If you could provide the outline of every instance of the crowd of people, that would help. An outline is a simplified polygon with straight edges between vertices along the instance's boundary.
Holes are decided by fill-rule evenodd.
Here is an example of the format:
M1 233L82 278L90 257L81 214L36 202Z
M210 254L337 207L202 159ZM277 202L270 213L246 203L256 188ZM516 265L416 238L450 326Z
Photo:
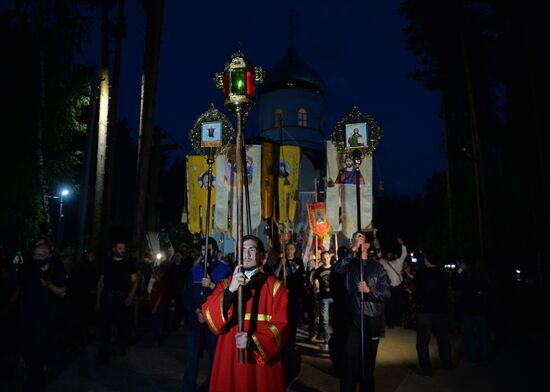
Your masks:
M25 363L25 390L40 390L45 384L54 344L70 336L71 344L82 349L96 338L98 365L105 365L113 355L127 355L129 345L139 337L138 326L147 319L155 344L162 345L169 334L178 328L185 328L186 340L182 391L193 391L208 387L212 391L283 391L299 372L300 360L297 330L307 331L309 344L318 344L319 352L329 354L342 391L355 391L358 383L364 391L375 391L374 374L379 343L387 328L403 327L416 330L417 374L430 377L434 372L428 349L431 335L436 338L441 368L451 370L453 366L449 336L452 320L459 319L469 362L486 362L490 361L489 328L487 318L487 281L469 260L460 260L457 270L447 271L437 256L426 252L420 262L412 263L404 240L396 238L401 252L376 248L371 233L356 232L349 248L342 246L334 252L319 251L312 260L302 261L294 243L287 243L281 252L266 250L261 240L253 236L245 236L242 244L243 262L238 267L233 254L223 255L213 237L197 251L188 246L175 249L166 240L163 249L169 257L161 263L144 262L137 247L130 249L124 240L114 240L108 257L99 260L93 252L87 252L68 274L46 236L35 240L30 258L19 255L14 258L7 275L9 299L6 306L18 338L12 349ZM205 348L208 354L210 368L208 380L202 385L197 385L200 359ZM458 294L457 307L450 309L450 292Z

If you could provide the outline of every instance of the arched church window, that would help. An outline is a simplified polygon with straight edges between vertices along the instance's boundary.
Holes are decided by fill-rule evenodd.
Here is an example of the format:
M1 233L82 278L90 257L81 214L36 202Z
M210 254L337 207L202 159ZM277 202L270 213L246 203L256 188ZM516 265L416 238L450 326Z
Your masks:
M276 108L274 111L274 127L282 127L283 125L283 110L280 108Z
M300 108L298 111L298 126L303 127L307 127L308 125L308 114L307 109L303 108Z

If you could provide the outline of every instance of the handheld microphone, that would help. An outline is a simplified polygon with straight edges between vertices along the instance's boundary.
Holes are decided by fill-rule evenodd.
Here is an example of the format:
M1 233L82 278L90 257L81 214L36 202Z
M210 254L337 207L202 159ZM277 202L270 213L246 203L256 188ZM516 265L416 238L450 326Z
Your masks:
M362 253L362 245L360 244L358 248L358 258L361 259Z

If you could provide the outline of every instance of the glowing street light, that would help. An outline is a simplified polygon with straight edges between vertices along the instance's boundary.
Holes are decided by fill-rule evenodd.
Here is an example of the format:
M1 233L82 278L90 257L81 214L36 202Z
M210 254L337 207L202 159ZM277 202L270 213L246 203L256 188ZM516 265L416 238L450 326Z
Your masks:
M62 211L63 205L63 199L68 196L69 196L71 192L68 188L62 188L59 192L59 196L53 198L57 198L60 200L59 209L59 216L57 234L57 245L59 249L61 249L62 241L62 227L63 209Z

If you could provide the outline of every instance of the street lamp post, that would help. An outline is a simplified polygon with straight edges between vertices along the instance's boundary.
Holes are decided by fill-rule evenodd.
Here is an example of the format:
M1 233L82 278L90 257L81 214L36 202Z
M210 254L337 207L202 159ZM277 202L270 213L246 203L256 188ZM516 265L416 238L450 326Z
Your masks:
M58 196L50 196L50 197L55 199L59 199L59 215L58 219L57 236L57 245L58 249L61 249L62 243L62 232L63 204L63 199L70 194L70 191L66 188L64 188L60 191Z

